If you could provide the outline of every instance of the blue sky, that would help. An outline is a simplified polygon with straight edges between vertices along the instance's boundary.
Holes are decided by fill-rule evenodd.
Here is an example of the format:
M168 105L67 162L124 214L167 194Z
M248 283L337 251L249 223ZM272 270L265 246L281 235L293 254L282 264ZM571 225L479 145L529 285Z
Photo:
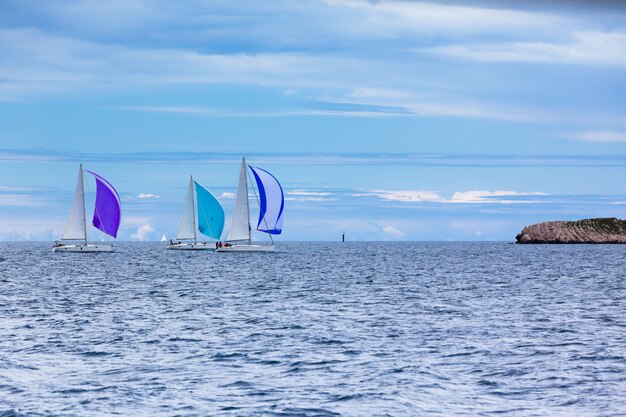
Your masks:
M110 180L120 192L124 209L120 240L147 240L175 234L189 174L220 197L230 214L241 156L277 175L287 194L283 240L336 240L344 230L352 240L512 240L524 225L541 221L602 216L626 217L626 6L614 2L556 1L533 2L479 1L473 3L333 0L317 1L65 1L0 1L0 240L51 240L59 237L69 213L79 162Z

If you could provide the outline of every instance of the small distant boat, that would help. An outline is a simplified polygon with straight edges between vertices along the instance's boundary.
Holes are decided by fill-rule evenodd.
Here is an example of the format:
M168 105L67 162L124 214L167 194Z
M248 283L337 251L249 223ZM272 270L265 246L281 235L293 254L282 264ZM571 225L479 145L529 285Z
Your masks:
M232 224L225 243L219 244L216 251L221 252L273 252L275 248L271 235L276 235L282 232L284 201L284 195L281 185L273 175L264 169L247 165L244 157L241 166ZM246 166L250 169L257 184L260 209L256 230L269 234L272 245L251 244L251 231L247 181L247 173Z
M189 182L189 187L187 193L185 207L180 222L176 238L168 244L167 249L178 250L201 250L216 249L216 243L200 242L197 239L197 231L216 240L220 238L224 225L224 211L222 206L219 201L210 191L199 184L191 176ZM166 239L164 235L162 240Z
M51 251L56 252L109 252L113 250L112 246L108 244L96 244L87 242L86 212L84 189L84 171L81 163L79 170L77 185L71 214L60 241L56 241ZM116 238L121 219L121 204L119 196L114 187L105 179L92 171L85 170L95 178L96 184L96 197L92 225L111 237ZM64 241L85 241L82 243L64 243Z
M165 234L163 234L161 240L159 241L163 242L167 241L167 238Z

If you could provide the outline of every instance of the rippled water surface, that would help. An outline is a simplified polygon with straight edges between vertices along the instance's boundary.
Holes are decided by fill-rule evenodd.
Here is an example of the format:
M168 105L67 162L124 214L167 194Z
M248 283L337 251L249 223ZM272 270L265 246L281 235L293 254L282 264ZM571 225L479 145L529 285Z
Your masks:
M0 252L0 416L339 416L473 416L494 414L508 416L626 416L626 246L524 246L495 243L284 243L275 254L249 254L165 251L160 243L118 244L113 254L52 254L49 244L1 243Z

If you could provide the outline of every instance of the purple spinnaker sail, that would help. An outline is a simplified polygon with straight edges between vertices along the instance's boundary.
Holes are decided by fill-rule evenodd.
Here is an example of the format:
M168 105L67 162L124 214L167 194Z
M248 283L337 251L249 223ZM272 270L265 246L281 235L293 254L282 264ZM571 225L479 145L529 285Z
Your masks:
M105 179L99 175L91 171L85 170L89 173L94 176L97 185L96 198L93 219L93 225L100 230L109 235L115 238L118 231L121 219L121 205L119 195L113 186Z

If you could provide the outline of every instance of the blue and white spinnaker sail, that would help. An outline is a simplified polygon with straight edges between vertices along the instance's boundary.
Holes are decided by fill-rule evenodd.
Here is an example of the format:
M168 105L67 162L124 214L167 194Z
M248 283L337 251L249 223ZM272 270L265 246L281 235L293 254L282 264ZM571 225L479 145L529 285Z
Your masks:
M260 212L257 226L257 230L263 232L271 234L280 234L282 231L284 203L284 194L281 185L275 177L267 171L257 167L249 166L254 176L259 191L260 203Z

